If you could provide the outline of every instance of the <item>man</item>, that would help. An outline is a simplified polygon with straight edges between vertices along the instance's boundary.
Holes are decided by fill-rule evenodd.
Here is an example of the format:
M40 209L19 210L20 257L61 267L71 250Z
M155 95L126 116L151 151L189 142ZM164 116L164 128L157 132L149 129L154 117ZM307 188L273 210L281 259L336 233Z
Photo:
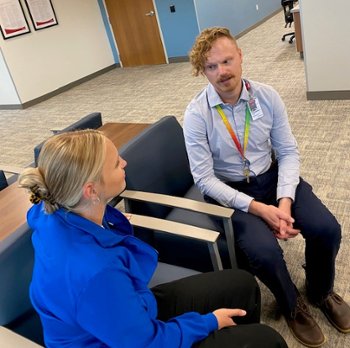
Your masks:
M242 78L242 52L227 28L208 28L198 36L190 54L194 75L204 74L209 82L208 86L197 95L187 107L184 120L184 132L191 169L195 182L207 200L236 209L232 219L235 230L236 246L250 271L260 279L273 293L295 338L305 346L318 347L326 341L320 328L313 318L290 277L278 239L290 239L301 233L306 242L305 261L307 295L310 301L321 309L333 326L343 333L350 333L350 307L333 290L336 256L341 242L341 229L335 218L314 194L311 186L299 177L299 155L296 142L289 125L285 106L276 91L269 86Z

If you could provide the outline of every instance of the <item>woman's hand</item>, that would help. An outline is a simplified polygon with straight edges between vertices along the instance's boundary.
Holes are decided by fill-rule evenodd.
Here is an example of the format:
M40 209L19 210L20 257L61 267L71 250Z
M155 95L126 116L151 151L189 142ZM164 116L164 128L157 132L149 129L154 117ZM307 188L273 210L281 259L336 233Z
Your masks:
M213 313L215 316L218 322L218 328L219 330L225 327L232 326L236 325L236 324L232 318L232 317L239 316L244 316L246 315L246 311L241 309L235 309L222 308L215 310Z

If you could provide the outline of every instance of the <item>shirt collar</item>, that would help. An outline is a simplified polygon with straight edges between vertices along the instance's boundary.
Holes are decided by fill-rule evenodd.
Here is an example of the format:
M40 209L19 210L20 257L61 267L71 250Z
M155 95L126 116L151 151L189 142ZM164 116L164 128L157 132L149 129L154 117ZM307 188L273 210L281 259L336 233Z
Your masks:
M216 105L225 104L211 83L209 83L207 89L207 94L208 102L211 108L215 107ZM238 104L241 100L245 102L246 102L250 99L249 93L246 87L245 83L243 83L243 87L241 93L241 94L236 104ZM243 78L241 82L244 82Z
M96 241L103 247L111 247L116 245L123 241L128 236L133 235L133 229L127 218L119 211L107 205L103 221L103 227L72 212L68 212L64 209L59 209L56 213L68 223L68 224L93 236Z

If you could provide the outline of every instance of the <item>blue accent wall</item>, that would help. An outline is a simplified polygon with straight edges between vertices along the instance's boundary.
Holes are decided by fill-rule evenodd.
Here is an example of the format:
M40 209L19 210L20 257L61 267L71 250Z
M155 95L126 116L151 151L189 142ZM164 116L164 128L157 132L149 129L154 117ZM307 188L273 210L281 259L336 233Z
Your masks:
M196 5L198 22L201 31L202 30L208 27L217 26L223 26L229 28L233 35L237 35L249 28L277 10L281 8L281 0L214 0L216 1L208 0L194 0ZM256 9L256 5L258 5L258 10Z
M168 58L186 56L191 48L196 37L199 33L193 0L175 0L171 1L161 0L155 0L155 2L158 13L159 20L168 57ZM170 6L175 6L175 12L170 12Z
M223 26L228 27L233 35L237 35L248 29L277 10L282 8L280 0L172 0L155 0L157 11L166 51L168 58L173 58L187 56L196 38L200 31L208 27L215 26ZM109 39L116 64L119 63L119 59L113 35L112 35L106 11L102 0L97 0L100 7L103 20L105 24L106 32ZM170 12L170 6L175 6L175 13ZM258 4L258 10L255 9Z

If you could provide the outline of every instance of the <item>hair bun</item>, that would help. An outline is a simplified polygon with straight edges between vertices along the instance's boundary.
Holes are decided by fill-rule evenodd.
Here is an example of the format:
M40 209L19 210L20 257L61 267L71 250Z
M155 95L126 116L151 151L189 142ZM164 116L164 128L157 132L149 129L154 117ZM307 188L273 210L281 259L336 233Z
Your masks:
M38 185L34 185L34 186L30 188L31 192L30 198L29 198L31 203L34 204L39 204L42 199L40 191Z
M30 198L29 198L31 203L34 204L39 204L41 200L41 198L36 195L37 194L31 193Z

